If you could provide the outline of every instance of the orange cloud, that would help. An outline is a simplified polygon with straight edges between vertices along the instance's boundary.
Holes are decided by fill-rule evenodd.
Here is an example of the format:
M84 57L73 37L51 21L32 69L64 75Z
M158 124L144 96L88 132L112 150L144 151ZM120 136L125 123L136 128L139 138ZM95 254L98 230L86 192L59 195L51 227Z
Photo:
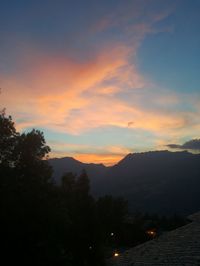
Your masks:
M144 84L144 80L133 65L129 65L128 58L130 51L126 46L116 46L108 51L107 49L99 54L93 59L87 62L75 62L66 58L44 57L40 56L40 53L28 58L31 64L24 63L25 66L30 65L15 76L11 76L1 77L1 84L4 89L2 97L5 104L11 113L15 113L18 118L25 113L29 120L23 119L18 120L19 128L25 128L31 125L35 127L42 126L56 129L67 130L74 134L76 130L80 131L85 129L84 122L81 122L80 117L84 115L87 111L97 107L97 112L103 112L98 106L98 102L103 103L100 94L106 95L109 100L105 97L105 101L110 105L111 95L115 94L123 89L123 85L126 89L141 88ZM100 126L102 122L98 125L98 121L103 120L99 118L100 114L96 114L96 118L92 118L93 127ZM113 81L111 87L103 84L108 81ZM93 94L93 98L82 95L85 93ZM72 117L74 121L70 121Z
M79 134L100 127L113 126L127 128L129 123L129 129L140 129L150 131L156 134L167 134L175 130L185 130L188 124L191 119L190 114L176 113L161 110L166 98L167 105L172 105L177 104L178 98L168 95L167 98L158 96L153 102L161 107L156 106L155 110L148 110L143 106L134 104L132 105L115 97L118 92L123 92L125 85L128 90L136 88L142 88L148 82L138 73L136 68L131 66L127 75L126 71L128 67L127 54L126 49L119 49L119 54L115 51L107 58L103 53L96 58L93 62L87 63L84 70L84 65L71 64L71 70L71 74L67 73L70 67L70 63L67 61L61 64L57 61L48 59L47 70L45 67L46 63L42 62L39 67L34 65L33 69L27 70L28 74L28 83L22 81L11 79L3 80L5 84L2 87L8 88L8 92L4 90L1 96L5 105L11 113L13 112L18 120L18 128L23 129L30 127L46 127L61 132L67 132L73 134ZM104 85L104 82L111 80L111 85ZM29 90L32 85L37 92ZM116 77L113 81L113 77Z
M122 155L114 154L98 154L94 153L76 154L72 154L60 151L59 152L55 152L51 154L51 158L60 158L68 156L73 156L75 159L84 163L90 163L103 164L106 166L111 166L115 164L121 160L127 154Z
M101 163L107 166L111 166L115 164L123 158L126 154L122 155L114 154L93 154L89 153L91 154L78 154L74 156L74 158L82 162L87 163L92 163L90 162L97 163Z
M134 91L155 86L137 69L137 50L145 36L157 32L153 25L168 16L171 11L166 8L165 12L151 13L146 6L146 1L142 1L143 4L134 5L130 4L124 5L104 17L89 29L90 34L115 28L120 32L118 41L107 40L93 56L79 61L72 58L58 54L49 54L43 51L24 46L18 60L17 68L13 73L5 74L0 74L0 86L2 90L0 97L2 107L6 107L9 113L13 114L18 130L23 130L29 127L38 127L47 128L57 132L67 133L75 135L80 135L98 128L115 127L125 128L134 135L134 129L147 131L153 134L159 141L156 145L160 147L164 143L174 143L168 140L169 136L177 144L179 137L186 134L190 136L200 130L199 117L200 113L199 100L192 98L189 102L195 102L196 112L173 111L174 107L182 101L181 97L173 94L161 95L159 89L155 92L146 89L144 93L137 96ZM91 146L65 143L61 145L57 144L52 144L54 155L66 155L66 151L82 161L87 162L103 162L108 165L120 159L130 151L125 148L119 147L104 147L98 151ZM127 91L131 98L123 97ZM147 105L151 101L151 108ZM133 21L137 21L136 25Z
M114 164L119 161L125 156L129 153L133 151L132 150L122 146L112 146L96 147L87 145L77 144L66 143L56 142L49 142L50 146L52 147L52 151L50 157L52 158L56 157L58 158L60 157L71 156L80 161L86 163L102 163L105 165L109 166Z

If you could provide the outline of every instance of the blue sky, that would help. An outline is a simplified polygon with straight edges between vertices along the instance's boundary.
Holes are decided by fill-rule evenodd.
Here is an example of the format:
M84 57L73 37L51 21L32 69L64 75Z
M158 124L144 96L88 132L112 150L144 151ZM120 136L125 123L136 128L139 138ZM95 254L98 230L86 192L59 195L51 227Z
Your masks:
M68 0L53 1L49 0L37 1L3 1L1 2L0 17L0 86L2 90L0 97L1 107L6 107L7 113L12 115L16 123L18 130L23 131L38 128L44 131L47 142L52 148L51 156L71 156L86 162L101 162L109 165L115 163L128 153L151 150L166 149L166 145L170 143L181 143L193 138L199 138L200 126L200 87L200 62L199 58L200 36L200 2L196 0L128 0L74 1Z

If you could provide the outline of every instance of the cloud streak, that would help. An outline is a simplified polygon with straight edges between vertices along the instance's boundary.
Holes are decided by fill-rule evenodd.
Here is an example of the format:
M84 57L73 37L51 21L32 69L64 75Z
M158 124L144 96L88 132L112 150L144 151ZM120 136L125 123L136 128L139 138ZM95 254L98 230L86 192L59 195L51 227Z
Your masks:
M168 144L167 147L171 149L179 149L183 150L198 151L200 152L200 139L194 139L190 140L181 145L179 144Z
M166 19L171 12L168 7L151 10L152 1L131 1L126 5L117 6L109 13L105 14L96 20L80 32L73 32L74 48L68 47L66 41L66 48L64 52L57 49L53 51L46 50L36 42L32 41L31 44L22 39L23 49L16 45L15 49L16 53L12 60L13 66L0 72L0 86L4 90L0 97L1 102L13 116L17 123L18 130L25 130L32 127L47 129L52 132L68 134L81 137L87 133L92 135L95 130L101 128L105 131L114 127L127 130L134 135L137 130L149 133L156 138L168 140L168 136L176 140L185 134L191 135L192 130L199 128L199 118L200 111L197 103L194 110L182 110L181 107L184 103L184 96L177 95L156 87L155 83L145 76L138 68L138 50L147 35L169 31L166 27L157 27L157 24ZM89 162L89 160L98 161L105 159L105 164L110 164L124 156L129 151L125 148L113 147L108 149L104 146L103 151L95 150L88 143L82 146L68 143L66 139L66 145L52 144L54 149L54 155L66 155L67 151L78 159ZM194 98L188 100L188 105L193 105ZM46 47L50 48L47 42Z
M103 147L89 145L70 143L55 141L49 141L49 145L51 146L52 150L51 154L50 155L51 158L57 157L58 158L60 157L71 156L80 161L86 163L103 163L103 164L108 166L112 165L118 161L119 161L128 153L132 152L134 151L130 148L124 147L119 145L117 146L101 146Z

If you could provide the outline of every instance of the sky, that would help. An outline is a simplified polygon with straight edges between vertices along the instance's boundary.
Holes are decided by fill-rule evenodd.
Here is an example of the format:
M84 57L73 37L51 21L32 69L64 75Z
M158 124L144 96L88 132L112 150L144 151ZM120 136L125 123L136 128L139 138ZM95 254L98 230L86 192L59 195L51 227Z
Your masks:
M168 149L171 142L179 146L192 139L199 138L200 132L200 55L199 51L200 43L200 0L194 0L57 0L1 0L0 11L0 108L6 107L6 113L12 116L18 130L22 132L35 128L43 130L47 144L53 149L49 157L60 157L71 156L83 162L103 163L107 165L113 165L129 153Z

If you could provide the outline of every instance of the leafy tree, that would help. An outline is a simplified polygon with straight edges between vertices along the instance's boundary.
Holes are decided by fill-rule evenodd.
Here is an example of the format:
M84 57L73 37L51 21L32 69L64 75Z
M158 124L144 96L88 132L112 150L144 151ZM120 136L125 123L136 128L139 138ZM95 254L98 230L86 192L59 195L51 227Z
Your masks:
M87 174L85 170L83 170L79 177L77 179L76 185L76 189L77 195L80 195L82 197L89 197L90 189L90 182Z
M51 178L51 169L47 162L44 160L50 151L50 147L46 145L43 133L38 130L32 130L31 132L19 134L16 130L13 122L11 116L6 117L4 109L0 114L0 169L1 171L12 170L16 175L16 172L21 175L21 177L28 175L37 176L38 181L45 178L44 182ZM1 175L5 174L2 171Z
M63 194L62 199L63 208L68 215L71 221L70 228L70 232L68 236L69 239L71 252L73 255L72 257L74 265L103 265L103 257L101 251L101 245L100 240L98 236L96 224L95 209L95 202L90 193L90 186L88 177L86 172L83 170L79 176L76 176L69 172L63 175L62 179L62 183L61 190Z
M60 248L57 247L62 238L56 233L56 228L64 225L58 223L55 196L56 192L51 181L51 169L46 160L43 160L51 149L46 145L43 134L35 129L28 133L19 134L16 130L11 117L6 117L5 113L3 110L0 114L0 132L1 136L0 141L0 220L1 224L0 229L1 239L4 244L2 252L6 257L7 261L13 258L21 264L38 265L42 264L50 258L56 262L60 262Z
M66 196L67 195L71 195L74 190L76 179L75 181L76 176L71 172L67 172L69 173L65 173L62 177L62 186L61 184L62 189Z
M6 166L13 166L13 164L16 159L14 155L16 155L15 154L14 150L16 146L17 138L19 135L16 131L14 124L11 117L12 116L6 117L5 113L5 109L4 108L1 112L0 110L0 161L1 167Z
M105 241L109 244L109 243L113 243L113 238L116 244L119 240L119 236L121 231L124 224L124 220L128 212L127 201L120 197L119 198L115 198L109 195L108 195L98 199L96 204L97 206L97 215L101 230L101 234Z
M0 234L3 245L1 252L2 255L1 259L6 260L8 265L13 261L22 265L30 265L38 266L42 265L75 266L100 266L104 265L104 259L103 248L106 239L107 233L111 231L118 232L120 228L126 213L126 203L122 198L115 199L108 196L100 199L96 202L94 198L90 195L90 183L86 172L84 170L78 177L72 173L66 173L62 178L62 182L61 186L55 185L51 178L52 174L52 170L47 160L50 149L46 144L43 133L34 129L30 132L22 133L17 132L11 117L6 115L4 110L0 112Z

